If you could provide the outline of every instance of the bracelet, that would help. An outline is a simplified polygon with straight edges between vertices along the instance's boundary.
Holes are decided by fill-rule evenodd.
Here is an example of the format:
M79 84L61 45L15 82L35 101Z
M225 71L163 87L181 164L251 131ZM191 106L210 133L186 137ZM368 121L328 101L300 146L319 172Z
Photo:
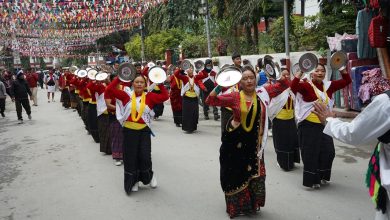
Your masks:
M222 89L221 86L217 85L214 89L214 90L218 95L220 93Z

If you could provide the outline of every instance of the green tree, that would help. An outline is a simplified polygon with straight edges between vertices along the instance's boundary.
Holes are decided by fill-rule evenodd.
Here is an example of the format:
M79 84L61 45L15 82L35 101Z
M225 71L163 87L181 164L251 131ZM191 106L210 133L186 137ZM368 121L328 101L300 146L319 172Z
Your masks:
M207 40L205 36L201 35L189 35L181 42L182 48L182 49L186 57L190 58L205 57L208 55L207 46Z
M72 60L72 64L71 66L75 65L75 66L79 67L86 66L88 64L88 60L87 57L84 57L80 58L75 58Z
M39 59L40 67L41 69L45 70L47 67L45 62L43 58L44 57L40 57Z
M137 36L132 37L129 42L125 43L125 48L129 56L135 60L141 60L141 38L138 34Z
M309 17L306 19L306 23L310 28L306 29L301 39L301 42L305 49L310 50L317 50L322 47L327 48L329 47L327 41L326 36L334 36L336 32L340 34L347 33L351 34L355 33L355 21L356 17L354 12L355 10L353 5L349 4L345 4L342 8L341 12L334 14L330 14L326 15L321 13L315 16Z
M153 60L164 59L166 49L173 49L178 47L183 40L185 36L180 29L171 29L169 30L160 32L146 37L145 42L146 52L145 57L149 60Z
M271 0L249 0L245 1L225 0L211 0L211 8L212 15L217 18L216 38L223 39L228 43L230 52L236 51L250 54L259 52L259 31L257 25L261 20L262 17L265 17L266 21L271 17L279 16L283 15L283 2L274 2ZM292 9L293 1L289 1L289 6L290 10ZM223 28L225 31L221 32Z
M145 58L148 60L156 60L164 58L166 49L173 49L178 47L178 46L184 38L184 34L178 29L172 29L168 30L155 33L145 37ZM135 36L128 42L124 45L129 56L136 60L141 60L141 38L138 34L137 36Z
M300 16L292 16L289 34L290 50L292 51L296 51L300 50L302 46L302 42L301 40L306 31L304 28L304 19ZM273 22L270 28L270 31L271 45L274 51L279 53L285 51L285 38L284 19L283 17L279 17L278 19Z
M87 65L88 63L88 61L86 57L81 57L83 58L66 58L61 60L61 66L64 67L76 66L80 68Z
M31 67L30 64L30 57L24 56L22 56L20 57L22 68L26 70L27 69Z
M125 49L124 45L129 39L131 34L134 34L138 32L138 29L134 28L133 30L129 31L123 31L115 32L109 35L99 39L96 41L99 50L106 53L112 51L112 46L114 46L118 48L123 50ZM96 48L91 48L92 51L88 51L88 53L81 53L84 54L88 54L93 51L96 51Z
M69 67L73 65L73 58L64 58L63 60L62 58L60 65L63 67Z
M328 48L326 36L334 36L335 32L341 34L346 33L353 34L355 31L355 21L356 17L355 12L355 6L351 3L338 4L336 1L335 4L323 4L325 8L322 10L327 14L320 13L314 16L306 17L305 20L298 16L292 16L290 28L290 37L289 35L291 49L292 51L305 50L317 50L321 48ZM277 52L284 52L284 30L283 17L279 17L271 26L270 36L272 40L272 48ZM304 25L304 21L307 23Z
M204 28L201 15L200 15L198 10L200 6L201 0L168 0L166 4L161 4L158 6L149 10L144 16L144 22L147 34L152 34L157 33L161 31L174 28L178 28L187 33L202 34Z
M278 19L273 22L270 28L270 36L272 40L271 41L272 48L278 53L282 52L285 50L284 31L284 27L283 29L284 23L284 19L283 17L279 17Z

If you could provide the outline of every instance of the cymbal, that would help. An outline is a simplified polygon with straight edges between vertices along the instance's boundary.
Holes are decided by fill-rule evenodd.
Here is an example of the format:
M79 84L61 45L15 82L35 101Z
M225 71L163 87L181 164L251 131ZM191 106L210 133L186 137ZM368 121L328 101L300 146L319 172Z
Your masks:
M230 87L236 84L240 81L242 77L242 73L241 70L235 67L229 65L224 68L222 68L220 72L217 74L216 79L217 84L223 87Z
M312 53L306 53L302 55L299 60L299 67L301 71L305 73L306 72L310 72L317 68L318 64L318 59L316 55Z
M135 79L136 73L136 69L134 65L130 63L121 63L119 67L117 73L118 71L118 76L121 81L126 82L130 82Z
M345 66L346 66L347 60L347 54L341 51L337 51L339 52L336 52L331 56L330 65L332 68L333 69L337 70Z
M156 84L162 83L167 79L166 72L162 68L158 66L155 66L150 69L149 68L148 76L151 82L152 81L154 83L158 83Z

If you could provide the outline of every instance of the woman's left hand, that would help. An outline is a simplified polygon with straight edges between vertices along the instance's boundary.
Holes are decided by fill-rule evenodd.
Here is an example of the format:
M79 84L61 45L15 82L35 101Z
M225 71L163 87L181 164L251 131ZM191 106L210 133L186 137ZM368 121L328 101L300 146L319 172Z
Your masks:
M347 74L348 73L346 69L346 67L341 67L339 70L341 74Z
M234 120L233 121L232 119L231 124L233 128L237 128L240 124L241 123Z

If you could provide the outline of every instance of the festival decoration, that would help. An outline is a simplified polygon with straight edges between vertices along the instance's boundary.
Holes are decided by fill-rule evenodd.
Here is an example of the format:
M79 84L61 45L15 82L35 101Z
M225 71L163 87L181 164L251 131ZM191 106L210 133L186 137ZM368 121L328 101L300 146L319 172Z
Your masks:
M140 24L140 20L147 10L167 0L93 0L89 1L83 0L70 1L58 0L47 1L29 0L4 0L0 2L0 44L10 48L15 51L19 51L23 56L33 56L37 57L44 56L68 57L77 56L71 52L75 50L81 50L95 46L96 40L118 31L129 30Z

